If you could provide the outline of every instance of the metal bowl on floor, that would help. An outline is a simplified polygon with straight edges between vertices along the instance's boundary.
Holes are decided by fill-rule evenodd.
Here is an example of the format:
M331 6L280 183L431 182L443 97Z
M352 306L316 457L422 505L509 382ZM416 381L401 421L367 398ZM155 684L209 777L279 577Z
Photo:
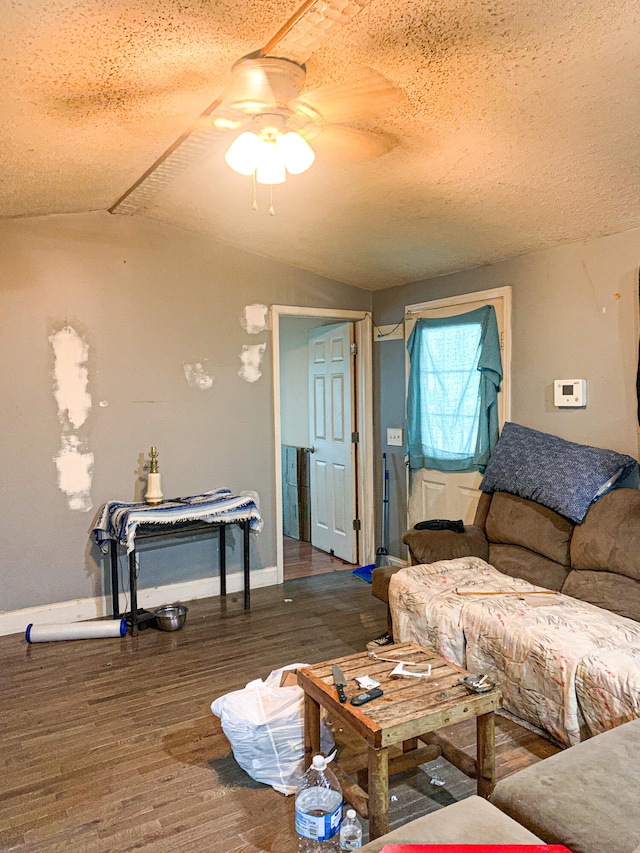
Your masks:
M188 607L177 604L167 605L155 609L153 612L156 619L156 625L160 630L167 631L174 631L183 627L186 621Z

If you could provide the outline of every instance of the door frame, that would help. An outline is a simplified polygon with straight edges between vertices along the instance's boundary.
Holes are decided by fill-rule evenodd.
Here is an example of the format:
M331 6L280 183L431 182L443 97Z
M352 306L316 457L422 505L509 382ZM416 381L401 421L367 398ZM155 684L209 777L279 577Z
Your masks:
M373 397L372 362L373 324L371 312L340 309L327 309L285 305L271 305L273 410L275 473L277 583L283 583L284 574L282 498L283 494L281 436L280 351L280 316L307 318L333 319L337 322L346 321L354 323L354 337L359 351L353 378L355 385L355 421L359 436L356 451L357 469L356 486L357 504L361 525L358 541L358 560L361 565L373 563L375 548L374 544Z

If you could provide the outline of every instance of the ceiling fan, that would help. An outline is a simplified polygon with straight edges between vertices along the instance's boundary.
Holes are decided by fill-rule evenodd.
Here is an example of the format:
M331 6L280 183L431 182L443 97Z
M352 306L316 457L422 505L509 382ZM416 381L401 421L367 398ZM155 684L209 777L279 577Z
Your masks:
M312 96L302 96L306 75L305 62L330 35L366 7L372 0L306 0L263 48L242 58L233 66L231 82L194 122L108 210L115 214L132 214L144 206L176 177L205 155L222 135L245 130L238 139L247 142L252 135L264 142L281 141L284 135L297 146L293 137L297 136L309 150L302 153L313 162L313 152L306 143L322 132L338 151L353 150L355 136L360 157L375 156L391 149L395 143L392 137L354 128L352 124L358 117L358 86L346 86L328 93L317 92ZM379 73L367 72L366 103L370 112L372 95L380 100L398 95L396 87ZM231 167L244 174L251 174L230 163L232 145L225 158ZM270 178L263 183L276 183L281 181Z

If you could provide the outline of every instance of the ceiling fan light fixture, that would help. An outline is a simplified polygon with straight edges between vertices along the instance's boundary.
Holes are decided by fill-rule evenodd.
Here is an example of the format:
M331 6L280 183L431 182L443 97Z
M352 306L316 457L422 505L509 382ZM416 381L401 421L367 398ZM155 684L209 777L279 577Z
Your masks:
M278 147L282 153L287 171L292 174L300 174L308 169L313 163L315 159L315 154L312 148L301 135L293 131L289 131L283 134L279 134L276 139Z
M232 143L229 147L225 155L225 160L231 169L242 175L250 176L255 172L261 156L261 151L263 144L262 139L253 132L247 131L240 134Z
M268 116L269 122L262 126L259 133L248 131L241 133L230 145L225 155L225 162L237 173L248 176L254 175L256 183L270 185L284 183L288 173L299 174L307 170L315 161L315 153L303 137L295 131L287 130L285 123L281 116Z

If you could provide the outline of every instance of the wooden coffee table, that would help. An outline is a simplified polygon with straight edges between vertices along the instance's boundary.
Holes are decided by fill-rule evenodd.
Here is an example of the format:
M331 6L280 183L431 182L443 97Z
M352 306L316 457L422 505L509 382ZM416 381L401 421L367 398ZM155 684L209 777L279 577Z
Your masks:
M497 688L481 695L471 692L458 680L468 672L412 642L405 642L384 647L374 652L379 657L394 661L372 659L366 652L342 657L298 670L297 679L304 692L305 759L307 767L315 753L320 752L320 707L326 708L335 725L343 724L363 738L367 746L368 760L367 769L368 797L358 787L361 797L351 789L345 796L369 822L369 838L374 839L389 831L388 796L388 778L390 774L431 760L440 754L468 775L477 779L477 793L488 798L495 784L495 735L494 712L500 705L501 697ZM439 729L472 717L477 719L476 760L456 748L437 733ZM363 690L353 679L365 675L379 681L383 696L359 707L353 706L349 701ZM396 661L411 661L418 665L406 668L425 672L431 664L431 677L390 677ZM345 705L339 702L331 668L334 663L340 664L347 681ZM395 744L402 744L402 755L390 759L389 748ZM419 739L429 746L418 747Z

